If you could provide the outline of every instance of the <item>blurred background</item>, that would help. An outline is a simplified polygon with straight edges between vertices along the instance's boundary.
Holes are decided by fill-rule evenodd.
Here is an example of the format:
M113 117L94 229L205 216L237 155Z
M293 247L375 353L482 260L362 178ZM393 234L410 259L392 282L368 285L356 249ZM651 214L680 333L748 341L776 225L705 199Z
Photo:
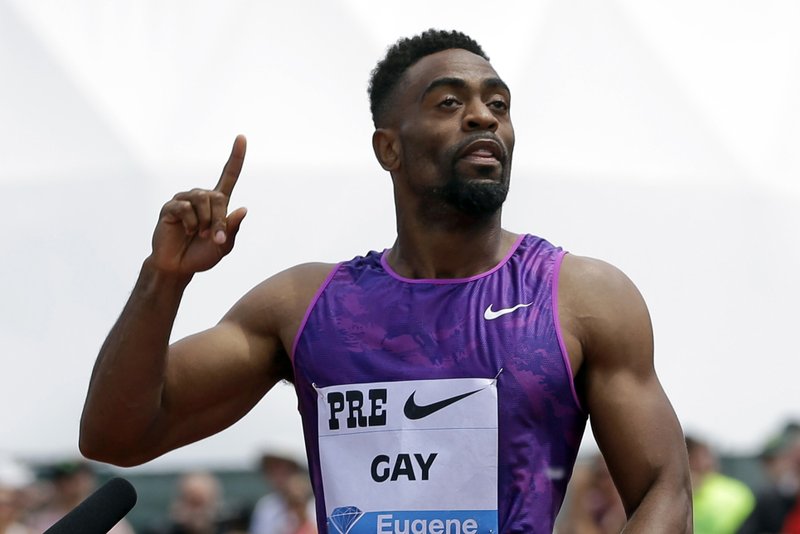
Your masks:
M508 230L538 234L574 253L602 258L621 268L635 281L649 305L655 329L657 371L687 432L700 436L725 458L754 458L800 414L800 361L796 347L800 277L800 4L793 1L647 0L476 2L405 1L395 4L357 0L113 2L100 1L0 0L0 197L11 226L0 256L0 453L38 467L76 457L79 415L96 352L132 289L161 205L179 190L213 186L236 133L248 135L248 156L232 204L250 209L233 253L212 271L194 277L173 330L175 339L211 325L249 288L282 269L304 261L336 261L391 246L395 232L390 180L373 159L366 87L370 71L393 41L431 27L462 30L480 42L512 90L512 114L517 136L511 192L503 216ZM274 447L302 454L302 437L292 387L280 386L231 429L123 474L157 476L198 468L238 472L254 469L262 452ZM588 431L583 455L592 456L595 447Z

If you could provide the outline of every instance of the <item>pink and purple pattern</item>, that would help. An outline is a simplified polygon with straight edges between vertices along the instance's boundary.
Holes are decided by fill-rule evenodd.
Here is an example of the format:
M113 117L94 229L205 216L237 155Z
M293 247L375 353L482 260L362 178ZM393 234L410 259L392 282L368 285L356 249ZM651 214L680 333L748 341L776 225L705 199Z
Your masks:
M525 235L519 238L506 258L491 271L466 279L407 280L395 274L383 259L384 253L372 252L339 265L319 290L298 333L292 354L311 474L317 500L320 533L326 532L324 500L317 441L317 394L314 388L343 384L445 378L498 378L498 516L501 533L551 533L570 477L586 421L575 392L572 375L561 337L556 308L558 274L564 252L541 238ZM490 304L494 311L529 303L533 304L488 321L483 316Z

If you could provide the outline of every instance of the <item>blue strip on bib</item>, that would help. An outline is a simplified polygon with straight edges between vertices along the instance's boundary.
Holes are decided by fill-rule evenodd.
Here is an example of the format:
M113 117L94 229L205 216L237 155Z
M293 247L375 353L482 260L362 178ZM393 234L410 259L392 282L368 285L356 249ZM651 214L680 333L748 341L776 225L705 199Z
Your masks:
M392 511L357 513L358 509L353 507L351 512L336 515L328 518L328 529L331 534L494 534L498 533L497 516L496 510L452 511Z

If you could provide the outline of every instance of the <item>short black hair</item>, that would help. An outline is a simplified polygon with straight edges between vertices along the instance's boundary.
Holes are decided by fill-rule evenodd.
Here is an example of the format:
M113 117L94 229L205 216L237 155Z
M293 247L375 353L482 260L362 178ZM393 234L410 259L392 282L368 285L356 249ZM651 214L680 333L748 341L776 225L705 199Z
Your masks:
M462 32L429 29L419 35L409 38L403 38L399 40L387 50L386 56L376 65L371 74L368 91L373 122L377 128L388 107L388 98L405 71L423 57L448 49L463 49L480 56L489 61L488 57L476 41Z

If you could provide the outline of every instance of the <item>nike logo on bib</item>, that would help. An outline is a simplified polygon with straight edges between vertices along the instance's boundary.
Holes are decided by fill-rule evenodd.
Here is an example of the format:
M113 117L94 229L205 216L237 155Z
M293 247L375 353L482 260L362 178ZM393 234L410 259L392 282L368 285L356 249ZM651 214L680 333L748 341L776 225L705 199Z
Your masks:
M490 304L487 308L484 313L484 318L487 320L492 320L502 316L513 312L520 308L530 307L534 303L528 303L526 304L519 304L513 307L509 308L504 308L496 311L492 310L492 305Z
M407 418L413 420L421 419L430 415L483 389L483 388L445 399L426 405L417 405L414 398L416 392L412 392L405 404L404 409L404 413Z

